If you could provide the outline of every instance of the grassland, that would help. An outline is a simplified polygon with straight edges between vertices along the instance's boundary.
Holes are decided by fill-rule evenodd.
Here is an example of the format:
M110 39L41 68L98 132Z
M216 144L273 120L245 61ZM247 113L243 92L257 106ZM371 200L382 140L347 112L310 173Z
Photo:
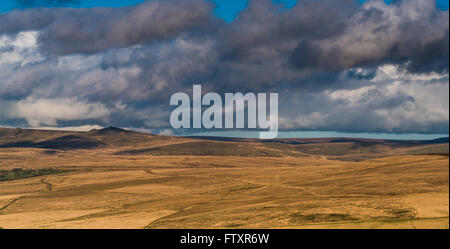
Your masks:
M8 173L14 171L29 172L31 177L0 181L0 227L9 228L256 228L449 228L449 170L448 143L389 143L385 141L350 141L303 143L299 141L276 141L268 143L255 141L219 141L155 136L110 129L87 133L29 132L22 136L12 129L2 129L0 135L0 171ZM61 137L68 137L77 141L74 145ZM86 139L90 141L88 148L82 148Z
M15 168L17 169L9 170L0 170L0 181L6 181L19 179L32 177L46 175L51 174L55 174L65 172L64 170L45 169L31 170L23 170L20 168Z

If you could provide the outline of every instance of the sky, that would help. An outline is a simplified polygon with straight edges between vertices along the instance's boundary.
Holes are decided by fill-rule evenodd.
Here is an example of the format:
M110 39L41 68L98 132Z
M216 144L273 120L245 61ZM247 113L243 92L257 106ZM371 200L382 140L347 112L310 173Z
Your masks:
M80 8L103 7L121 7L134 5L147 1L145 0L79 0L75 1L65 0L3 0L0 4L0 13L8 12L14 9L20 9L40 7L65 7ZM247 7L248 3L248 0L212 0L216 5L214 13L228 22L232 21L240 11ZM283 4L287 8L292 8L297 2L297 0L274 0L275 3ZM449 0L437 0L436 3L439 8L446 11L449 7ZM390 4L393 0L384 0L384 2ZM362 4L368 0L357 0Z
M90 0L3 0L0 4L0 126L41 128L94 127L116 126L155 133L170 134L179 132L170 128L169 117L173 107L169 105L170 96L176 92L191 92L193 84L201 84L204 92L279 92L279 126L282 131L294 134L301 132L336 132L340 134L389 134L414 137L429 134L448 134L449 116L449 27L448 1L420 0L387 1L375 0L362 1L304 0L250 0L246 1L228 0ZM196 134L204 130L194 130Z

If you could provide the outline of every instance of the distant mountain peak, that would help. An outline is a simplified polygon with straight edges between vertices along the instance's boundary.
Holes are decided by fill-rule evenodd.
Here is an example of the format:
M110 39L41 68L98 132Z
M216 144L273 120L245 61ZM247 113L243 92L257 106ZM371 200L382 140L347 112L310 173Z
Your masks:
M115 131L120 132L127 131L123 129L118 127L109 126L109 127L104 128L101 130L106 131Z

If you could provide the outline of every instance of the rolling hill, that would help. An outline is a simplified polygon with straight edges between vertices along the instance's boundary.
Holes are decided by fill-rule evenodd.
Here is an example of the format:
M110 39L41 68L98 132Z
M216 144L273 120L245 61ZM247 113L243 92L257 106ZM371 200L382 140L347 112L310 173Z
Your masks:
M245 156L249 157L256 156L268 157L291 156L307 156L311 155L322 156L337 160L357 161L392 155L425 154L431 154L448 155L448 137L431 140L391 140L369 139L341 138L276 139L268 140L209 137L175 137L146 134L112 127L86 132L71 132L0 128L0 148L35 148L64 151L98 149L108 150L117 155L175 155L216 156Z
M0 227L7 228L258 228L448 228L448 172L448 138L426 141L405 141L341 138L299 139L283 139L267 140L203 137L175 137L145 134L112 127L86 132L49 131L0 128Z

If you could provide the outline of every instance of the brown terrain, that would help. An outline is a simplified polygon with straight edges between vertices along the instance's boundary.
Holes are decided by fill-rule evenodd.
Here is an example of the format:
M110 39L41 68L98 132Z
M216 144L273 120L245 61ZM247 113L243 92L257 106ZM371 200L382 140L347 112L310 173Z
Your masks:
M174 137L150 135L110 127L105 129L86 132L67 132L0 128L0 227L7 228L257 228L449 228L449 149L448 138L426 141L403 141L337 138L323 139L286 139L268 140Z

